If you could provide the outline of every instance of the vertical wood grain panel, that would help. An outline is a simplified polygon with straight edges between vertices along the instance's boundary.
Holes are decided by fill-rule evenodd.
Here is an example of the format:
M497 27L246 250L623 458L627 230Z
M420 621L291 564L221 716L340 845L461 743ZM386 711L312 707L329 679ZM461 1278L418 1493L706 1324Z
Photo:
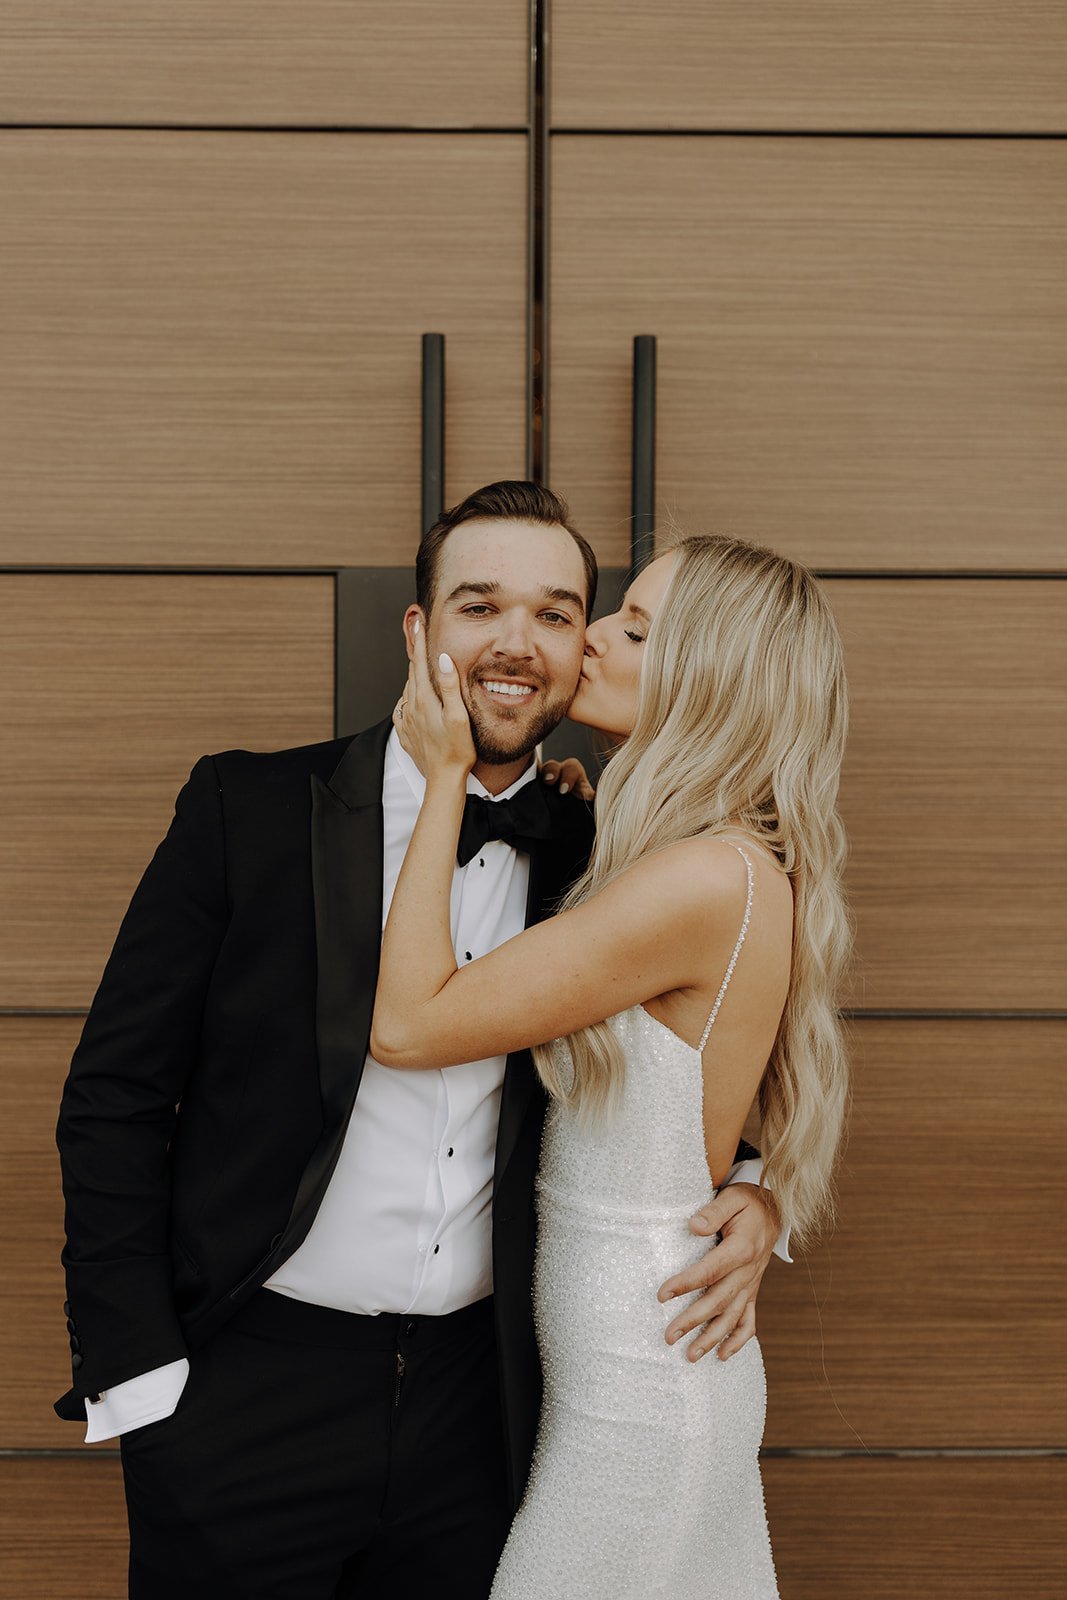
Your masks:
M767 1446L831 1446L849 1449L1044 1447L1067 1444L1067 1377L1062 1360L1067 1246L1061 1221L1067 1200L1061 1151L1067 1138L1067 1108L1061 1088L1067 1021L868 1019L851 1025L855 1099L839 1182L838 1228L826 1241L790 1266L772 1261L761 1290L758 1318L768 1377Z
M879 0L878 4L856 4L854 0L762 0L757 6L746 0L677 0L569 0L552 8L552 102L554 123L571 128L752 129L1062 131L1067 123L1067 11L1055 0Z
M1067 678L1067 582L954 580L828 580L826 587L841 627L851 699L850 731L842 777L841 808L851 843L847 880L857 920L856 961L849 1005L866 1007L1067 1009L1067 860L1058 843L1067 829L1067 750L1059 737Z
M632 337L645 332L658 335L657 522L691 531L726 531L772 545L818 566L1036 569L1062 566L1067 482L1063 372L1067 355L1067 232L1059 217L1067 176L1067 145L1061 141L607 137L560 136L553 140L550 471L603 560L622 561L628 553Z
M902 1600L902 1596L937 1595L940 1600L1059 1600L1066 1580L1060 1524L1066 1482L1064 1460L846 1460L839 1461L773 1460L764 1463L763 1472L770 1527L783 1600Z
M524 474L526 446L526 139L524 135L296 134L0 132L0 249L5 265L5 292L0 304L0 471L6 488L0 561L338 566L401 563L413 557L420 533L421 335L434 330L447 336L446 494L451 504L482 483Z
M85 1006L89 1001L133 889L173 814L173 800L197 757L211 749L292 747L333 736L333 582L332 578L17 574L0 577L0 721L6 752L0 784L0 1005Z
M120 1462L116 1460L51 1460L0 1460L0 1600L123 1600L127 1593L128 1542Z
M0 16L0 121L39 123L93 122L396 126L451 128L524 125L527 117L528 7L522 0L404 0L402 7L383 0L228 0L184 0L179 8L160 0L6 0Z
M1058 1517L1065 1487L1063 1461L767 1461L762 1468L782 1600L853 1600L860 1593L874 1600L900 1600L901 1595L927 1592L933 1584L943 1600L1000 1600L1016 1594L1031 1600L1060 1600L1065 1576ZM126 1593L126 1545L120 1470L118 1462L49 1461L0 1462L0 1539L5 1553L0 1600L120 1600Z
M51 1408L70 1383L70 1351L64 1314L65 1285L60 1256L63 1245L63 1203L59 1161L54 1134L62 1088L83 1025L83 1017L0 1017L0 1229L6 1242L0 1269L0 1449L73 1449L84 1440L84 1426L59 1420Z

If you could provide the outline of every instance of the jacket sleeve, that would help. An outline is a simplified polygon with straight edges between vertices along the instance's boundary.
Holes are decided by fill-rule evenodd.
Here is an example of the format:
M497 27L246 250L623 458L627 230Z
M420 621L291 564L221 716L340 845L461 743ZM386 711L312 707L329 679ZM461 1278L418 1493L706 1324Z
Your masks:
M82 1399L187 1355L173 1301L169 1247L170 1183L169 1146L176 1124L176 1109L195 1066L205 996L228 920L221 794L214 758L206 756L196 763L176 802L174 820L137 887L106 966L65 1083L57 1129L65 1202L66 1242L62 1258L66 1274L74 1388L56 1407L61 1415L85 1415Z

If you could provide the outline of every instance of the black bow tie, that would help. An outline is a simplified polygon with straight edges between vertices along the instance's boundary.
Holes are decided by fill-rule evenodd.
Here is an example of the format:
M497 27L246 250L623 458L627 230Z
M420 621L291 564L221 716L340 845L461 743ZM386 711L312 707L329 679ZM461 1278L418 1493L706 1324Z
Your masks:
M529 781L510 799L493 801L470 793L466 796L457 852L458 865L464 866L479 852L486 842L498 840L507 842L524 851L530 851L537 842L551 837L553 831L552 820L540 780L536 777Z

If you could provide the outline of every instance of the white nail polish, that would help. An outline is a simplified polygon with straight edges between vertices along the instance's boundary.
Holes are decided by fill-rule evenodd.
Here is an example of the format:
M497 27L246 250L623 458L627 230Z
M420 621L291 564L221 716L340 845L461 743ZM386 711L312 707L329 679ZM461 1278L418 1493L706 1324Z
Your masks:
M413 631L413 636L417 636L419 632L421 619L417 617L414 622Z
M450 656L446 653L441 653L439 657L439 670L444 674L452 674L455 670L454 664Z

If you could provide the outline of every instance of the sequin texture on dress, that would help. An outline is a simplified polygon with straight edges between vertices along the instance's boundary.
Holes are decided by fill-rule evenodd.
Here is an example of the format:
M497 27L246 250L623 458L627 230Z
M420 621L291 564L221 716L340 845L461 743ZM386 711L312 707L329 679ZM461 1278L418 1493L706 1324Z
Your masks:
M625 1055L626 1073L619 1111L606 1125L590 1128L558 1101L549 1106L537 1185L539 1228L533 1304L546 1389L531 1475L494 1580L494 1600L778 1600L758 1460L767 1404L763 1359L756 1337L724 1363L711 1351L695 1364L685 1358L686 1339L668 1347L663 1334L682 1304L656 1300L662 1281L705 1255L709 1241L690 1232L688 1221L711 1194L703 1128L703 1083L700 1053L638 1005L610 1019ZM752 862L738 846L748 868L748 901L742 930L708 1026L714 1020L744 940L752 901Z

